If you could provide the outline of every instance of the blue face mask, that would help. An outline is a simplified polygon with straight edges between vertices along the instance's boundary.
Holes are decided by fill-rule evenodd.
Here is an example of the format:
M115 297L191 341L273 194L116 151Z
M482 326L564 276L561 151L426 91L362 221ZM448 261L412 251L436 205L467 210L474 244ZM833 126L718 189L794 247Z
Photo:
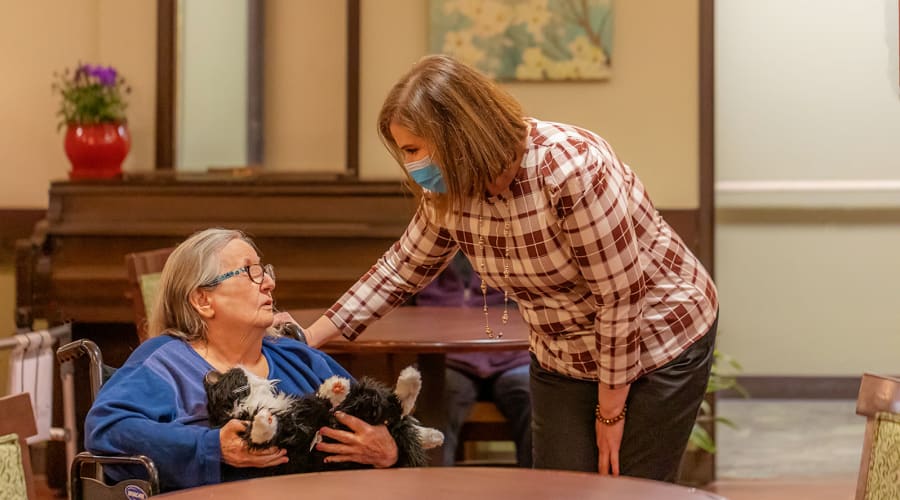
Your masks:
M438 193L446 193L446 186L441 171L432 161L429 155L422 159L404 164L405 167L417 184L430 191Z

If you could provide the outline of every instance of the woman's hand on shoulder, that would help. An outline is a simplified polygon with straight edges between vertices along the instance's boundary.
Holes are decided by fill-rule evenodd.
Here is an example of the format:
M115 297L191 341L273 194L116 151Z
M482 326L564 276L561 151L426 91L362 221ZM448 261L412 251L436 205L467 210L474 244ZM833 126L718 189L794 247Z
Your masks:
M248 422L232 419L227 422L220 430L221 461L235 467L268 467L282 464L288 462L285 450L275 447L257 450L250 450L240 434L247 428Z
M393 466L398 461L398 449L395 441L385 425L373 426L360 419L342 412L334 412L338 421L348 427L350 431L339 430L329 427L324 427L320 430L321 436L333 439L338 442L321 442L316 445L317 450L332 454L325 459L326 462L353 462L372 465L377 468L385 468Z
M273 317L273 325L276 329L281 328L285 325L293 324L300 328L299 324L293 317L289 312L281 311L276 313Z

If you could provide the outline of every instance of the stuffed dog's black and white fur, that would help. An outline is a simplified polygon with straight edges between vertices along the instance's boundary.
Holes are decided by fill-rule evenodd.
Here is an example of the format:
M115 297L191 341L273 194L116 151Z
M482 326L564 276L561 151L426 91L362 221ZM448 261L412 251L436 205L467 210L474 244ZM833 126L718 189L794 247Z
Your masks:
M365 377L355 384L342 377L331 377L322 384L316 394L297 397L278 392L274 388L274 382L256 376L237 366L223 374L216 371L209 372L204 382L208 399L209 424L213 427L220 427L233 418L251 422L242 435L251 450L274 446L286 449L289 462L266 472L274 474L365 468L372 466L350 462L332 463L323 462L327 454L314 449L319 437L318 430L325 426L346 430L333 415L333 411L341 411L359 418L372 425L385 424L397 444L398 460L395 467L411 467L427 465L427 456L424 450L438 446L443 442L443 435L438 430L419 426L415 418L410 415L421 387L421 376L416 368L408 367L401 372L394 391L377 381Z

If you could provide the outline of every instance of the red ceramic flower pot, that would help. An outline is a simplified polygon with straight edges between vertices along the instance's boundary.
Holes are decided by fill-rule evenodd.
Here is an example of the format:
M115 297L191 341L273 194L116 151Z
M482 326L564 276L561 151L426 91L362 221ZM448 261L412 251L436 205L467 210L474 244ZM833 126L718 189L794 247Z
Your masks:
M72 165L72 169L69 174L70 179L86 179L113 178L121 175L121 165L130 150L130 138L127 127L124 123L107 123L88 125L84 125L72 123L68 125L64 145L66 154Z

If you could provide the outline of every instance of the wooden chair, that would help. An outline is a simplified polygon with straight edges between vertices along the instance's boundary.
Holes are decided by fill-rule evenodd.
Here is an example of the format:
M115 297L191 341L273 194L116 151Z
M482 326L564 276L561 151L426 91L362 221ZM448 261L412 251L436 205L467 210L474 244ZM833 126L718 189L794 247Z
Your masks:
M139 342L146 340L148 335L147 326L147 321L160 274L169 255L174 251L174 247L165 248L141 252L130 253L125 256L125 263L128 273L128 287L126 291L126 297L131 301L134 314Z
M26 439L38 433L29 395L25 392L0 398L0 436L15 434L17 438L17 444L20 451L20 457L4 456L4 460L0 464L1 468L10 467L21 470L14 470L10 471L0 470L0 476L13 480L15 484L5 486L4 488L12 488L10 499L16 497L15 490L23 488L29 500L37 499L36 494L29 450ZM20 478L24 484L24 489L22 484L18 482Z
M857 403L856 413L865 416L867 420L855 500L876 500L900 498L900 379L866 373L862 378Z
M515 457L512 462L491 460L485 462L475 459L474 447L477 442L492 441L514 441L513 435L507 420L492 401L477 401L473 406L459 433L456 454L457 463L461 465L471 464L486 465L515 465Z

